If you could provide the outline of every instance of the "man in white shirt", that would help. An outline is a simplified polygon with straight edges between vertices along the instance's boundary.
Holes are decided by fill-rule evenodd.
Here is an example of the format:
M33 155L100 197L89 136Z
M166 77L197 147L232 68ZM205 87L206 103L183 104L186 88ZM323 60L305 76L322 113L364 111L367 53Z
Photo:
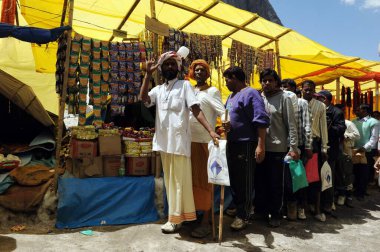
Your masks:
M206 129L214 140L219 137L210 126L201 110L191 85L188 81L178 80L177 76L182 62L180 56L173 51L162 54L157 64L154 66L154 59L147 61L146 66L146 74L140 92L140 99L148 106L156 105L156 111L155 134L153 140L153 150L160 152L164 174L164 180L165 184L169 210L167 223L160 227L164 233L172 233L178 230L181 226L182 222L195 220L196 218L192 186L192 177L190 153L191 153L191 132L189 120L191 110L194 116ZM157 68L161 71L162 75L165 79L165 83L155 87L148 93L149 81L153 73Z
M360 139L360 134L357 128L354 123L348 120L345 120L346 129L344 133L343 148L343 155L339 157L339 164L336 170L336 186L338 190L338 196L337 205L343 205L352 206L352 200L353 178L353 169L352 158L354 145L356 140ZM345 106L341 104L336 104L335 106L341 109L345 115Z

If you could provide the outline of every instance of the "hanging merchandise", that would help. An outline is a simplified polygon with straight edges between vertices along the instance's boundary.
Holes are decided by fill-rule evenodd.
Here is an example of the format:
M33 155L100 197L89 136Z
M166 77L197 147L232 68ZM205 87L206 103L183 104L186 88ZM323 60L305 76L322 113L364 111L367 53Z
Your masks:
M169 31L169 37L165 37L162 46L162 52L172 51L176 51L182 46L190 47L189 46L189 35L186 33L179 30L173 29L175 28L170 28ZM204 46L205 46L205 44L201 45Z
M162 45L162 53L170 51L176 51L182 46L189 48L189 34L173 28L169 28L169 36L164 38ZM178 78L183 80L185 76L188 72L189 62L189 58L186 59L188 60L183 60L182 63L182 69L179 69L179 73ZM205 46L205 44L201 46Z
M79 111L79 100L78 93L80 89L78 86L79 74L79 57L81 50L81 44L83 37L83 36L77 33L75 33L71 43L71 49L69 63L68 84L67 88L68 98L68 113L71 114L77 114Z
M242 68L246 75L248 80L253 78L253 75L254 65L256 61L258 65L258 59L262 60L262 62L260 62L260 66L264 67L264 60L265 52L235 40L232 40L232 43L231 48L228 53L228 57L230 61L231 66L236 65L240 66ZM259 57L260 53L264 54L260 56Z
M90 68L91 46L91 38L87 37L83 37L81 41L80 63L79 64L79 125L81 126L85 125L86 121L87 103L87 97L89 86L90 72ZM93 84L91 83L90 83L91 86Z
M374 91L370 90L368 92L368 103L370 107L371 111L373 111L373 92Z
M341 101L340 103L344 106L346 106L346 90L345 86L342 86L341 91Z
M351 96L351 88L349 87L348 86L346 91L347 91L346 105L348 109L348 115L347 119L350 120L351 114L352 101Z
M269 49L265 51L264 66L265 69L269 68L270 69L274 69L274 55L275 57L273 50L271 49Z
M188 57L189 63L197 59L203 59L214 68L218 68L221 66L223 53L222 48L222 36L206 35L201 35L191 33L193 34L189 34L190 39L189 42L190 49L190 53Z
M361 95L360 87L358 82L354 82L353 100L353 109L354 111L359 107L360 103L360 97L361 99L360 93Z
M258 73L262 72L265 68L264 57L265 59L265 52L262 50L258 49L256 53L257 56L256 61L256 73Z
M101 56L100 60L101 68L101 84L100 82L101 105L103 109L106 109L107 103L107 98L109 90L110 71L109 54L109 42L107 41L102 41L101 44Z
M65 63L67 44L67 32L65 32L59 37L58 42L57 58L56 67L56 74L55 72L56 80L56 93L60 95L61 97L62 93L63 81L64 77Z
M360 104L364 104L365 102L364 98L365 99L363 92L361 95L360 93Z
M349 87L347 87L347 92L346 105L347 107L351 107L352 106L351 99L351 88Z
M101 42L75 33L71 45L71 49L69 62L68 79L68 113L73 114L79 114L79 125L83 126L86 122L87 107L88 103L93 105L94 121L95 126L100 127L103 123L101 115L102 106L106 105L108 90L108 79L107 74L109 73L108 42L104 43L103 48ZM58 69L58 62L57 64L57 71Z
M139 42L137 39L132 42L127 43L121 42L115 42L111 43L110 56L110 83L111 105L111 116L124 115L125 105L127 103L132 103L137 102L142 82L142 75L141 66L142 57L145 62L146 56L145 46L144 42Z
M94 117L93 124L97 127L101 127L103 122L101 116L101 112L102 108L101 103L101 78L102 74L101 69L101 42L93 39L92 42L92 49L91 74L92 78L90 80L91 85L90 86L90 94L93 105L93 109Z
M265 51L260 49L256 49L257 51L257 56L256 63L257 67L256 69L256 73L260 73L261 72L265 69L269 68L270 69L274 69L275 67L275 54L273 50L271 49L269 49Z
M146 29L142 32L139 34L139 39L140 41L144 41L145 47L145 51L140 53L142 54L140 56L143 64L142 69L145 69L145 60L147 59L151 59L153 55L154 34L154 33ZM156 35L158 36L157 42L158 40L157 49L157 54L160 55L162 54L163 44L165 37L160 35Z
M183 79L188 72L188 68L191 62L197 59L203 59L209 63L212 68L218 68L221 66L223 53L222 48L222 36L207 35L203 35L192 33L186 33L176 29L170 28L168 37L164 37L161 48L162 48L162 52L173 51L177 51L182 45L188 48L190 52L186 59L182 63L183 70L181 69L179 78Z
M17 4L16 0L4 0L2 1L1 12L1 22L4 23L12 24L12 26L15 22L16 17L17 13L17 8L18 2Z

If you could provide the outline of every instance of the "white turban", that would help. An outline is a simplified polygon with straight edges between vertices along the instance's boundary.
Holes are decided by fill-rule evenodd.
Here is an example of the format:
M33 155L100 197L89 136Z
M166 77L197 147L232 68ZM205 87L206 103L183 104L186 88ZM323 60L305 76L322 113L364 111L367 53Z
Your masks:
M165 61L170 58L174 58L176 61L178 66L178 70L180 71L182 63L182 59L181 59L180 55L179 55L174 51L168 51L170 52L163 53L160 57L158 61L158 68L161 72L161 66L164 62Z

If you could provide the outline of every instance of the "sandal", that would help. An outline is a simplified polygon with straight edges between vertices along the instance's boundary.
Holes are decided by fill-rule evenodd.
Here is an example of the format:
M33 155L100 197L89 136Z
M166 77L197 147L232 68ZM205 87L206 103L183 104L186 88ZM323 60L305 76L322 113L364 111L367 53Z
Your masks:
M210 234L211 232L211 228L208 226L201 226L196 228L191 232L191 236L195 238L204 238Z

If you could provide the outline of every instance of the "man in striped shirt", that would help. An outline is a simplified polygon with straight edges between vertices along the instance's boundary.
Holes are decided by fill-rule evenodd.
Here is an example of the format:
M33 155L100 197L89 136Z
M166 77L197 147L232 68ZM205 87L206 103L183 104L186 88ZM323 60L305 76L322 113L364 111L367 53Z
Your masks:
M311 80L306 80L301 83L302 87L303 98L308 101L312 119L311 129L312 135L312 141L313 153L318 153L318 165L319 173L323 163L327 161L328 135L326 115L326 108L324 104L314 98L315 90L315 83ZM310 183L309 186L309 191L311 199L314 204L315 218L323 223L326 219L325 215L320 211L320 205L321 183L319 180L318 182Z
M303 162L305 164L307 160L312 157L312 148L311 119L309 107L308 103L305 99L301 98L297 98L297 107L298 147L301 151L301 155L300 158ZM291 182L288 187L288 191L290 195L288 197L288 218L294 221L297 217L302 220L306 219L305 210L306 203L307 199L306 198L307 188L303 188L298 191L294 194L292 194ZM281 83L284 90L291 93L296 97L296 82L292 79L283 79ZM289 181L291 181L290 170L288 176ZM298 210L297 207L297 200L298 202Z

